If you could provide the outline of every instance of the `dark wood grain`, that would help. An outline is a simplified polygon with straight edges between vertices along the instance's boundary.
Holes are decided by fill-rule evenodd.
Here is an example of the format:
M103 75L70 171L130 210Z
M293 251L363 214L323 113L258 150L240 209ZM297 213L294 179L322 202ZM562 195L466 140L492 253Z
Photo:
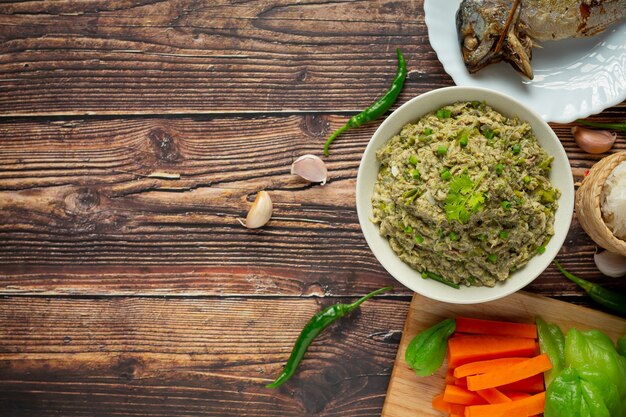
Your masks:
M340 116L284 116L201 118L144 118L43 121L16 120L0 123L3 145L0 151L0 213L4 220L0 226L0 279L4 293L87 294L176 294L183 295L334 294L357 295L393 282L370 252L360 232L355 208L354 181L362 153L376 123L341 136L327 161L331 180L324 186L312 185L290 174L290 163L302 153L319 153L326 134L346 120ZM575 220L562 254L567 265L575 271L600 277L591 260L595 247ZM265 228L254 231L243 228L236 219L244 217L257 191L269 190L275 206L273 221ZM554 125L570 157L577 181L598 158L578 151L567 126ZM529 289L547 294L579 293L551 269ZM145 178L156 170L180 174L180 180ZM614 150L626 150L626 139L622 134ZM624 106L610 110L624 115Z
M372 416L379 415L409 302L408 296L402 300L372 300L364 304L358 312L336 323L313 343L298 373L280 389L271 390L264 388L280 371L301 328L313 313L325 305L348 300L328 298L253 300L212 298L196 299L122 298L85 299L8 297L0 300L0 416L110 416L114 415L175 416L263 416L280 414L287 416Z
M67 416L379 416L407 312L410 291L395 282L376 261L361 234L355 210L355 178L362 152L379 122L343 134L326 160L331 175L327 186L311 185L289 174L290 163L304 153L320 154L325 137L386 90L396 69L395 48L401 47L408 61L409 76L396 106L423 92L453 84L429 46L421 0L194 1L190 0L51 0L0 2L0 415L12 417ZM280 370L301 327L319 308L390 284L397 286L392 294L364 303L361 311L337 323L314 343L294 380L274 392L263 388ZM595 246L575 220L558 258L571 271L612 288L625 290L626 281L603 278L592 263ZM526 289L597 308L582 292L551 267ZM259 190L270 191L275 209L272 221L261 230L245 230L239 223ZM571 138L570 125L553 125L568 153L576 181L601 157L582 153ZM601 121L626 121L626 102L592 118ZM155 171L181 175L179 179L150 178ZM621 133L613 151L626 150L626 137Z
M4 115L36 115L197 113L356 110L366 106L387 89L396 67L395 49L400 46L406 54L410 73L403 95L404 99L439 86L452 84L429 45L420 1L325 1L311 0L297 3L284 1L218 2L135 0L100 0L85 2L62 1L51 2L13 2L0 4L0 113Z

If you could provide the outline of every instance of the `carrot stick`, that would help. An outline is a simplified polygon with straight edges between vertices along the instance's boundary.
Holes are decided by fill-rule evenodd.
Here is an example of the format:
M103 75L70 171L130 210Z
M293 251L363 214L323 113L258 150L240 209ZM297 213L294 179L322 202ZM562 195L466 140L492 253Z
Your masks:
M461 378L466 376L484 373L496 370L506 369L510 366L521 362L528 359L524 357L506 357L504 358L500 358L482 361L473 362L462 365L454 369L453 376L457 378Z
M504 370L502 369L481 374L467 377L467 383L469 391L475 391L490 388L497 387L524 379L544 372L552 368L552 365L547 354L541 354L530 359L510 366Z
M536 342L532 339L500 336L480 335L473 335L469 336L451 337L448 342L448 366L452 368L471 362L483 360L507 357L525 356L530 357L536 353Z
M454 383L454 385L460 386L466 388L467 388L467 378L465 377L461 378L457 378Z
M483 405L471 405L465 408L465 417L527 417L542 413L545 407L545 391L527 398L504 403Z
M537 328L535 324L516 323L490 320L484 320L458 316L456 318L456 332L463 333L493 335L528 338L537 339Z
M454 384L457 379L453 374L453 370L452 369L448 369L445 376L445 383L448 384Z
M457 404L446 402L443 398L445 394L441 393L433 398L432 403L432 407L437 410L441 411L445 413L456 414L463 416L465 407L464 405Z
M443 395L443 400L448 403L452 403L456 404L467 405L484 404L487 402L477 394L466 389L455 385L446 385Z
M484 399L490 404L494 404L506 402L511 402L512 400L501 392L496 388L486 388L488 389L479 390L475 392Z
M514 401L525 398L530 397L530 394L526 392L516 391L507 391L501 390L502 393L506 396L513 401Z
M543 374L538 374L531 377L518 381L498 387L501 391L516 391L535 394L545 390L544 379ZM467 383L465 380L466 385L467 387Z

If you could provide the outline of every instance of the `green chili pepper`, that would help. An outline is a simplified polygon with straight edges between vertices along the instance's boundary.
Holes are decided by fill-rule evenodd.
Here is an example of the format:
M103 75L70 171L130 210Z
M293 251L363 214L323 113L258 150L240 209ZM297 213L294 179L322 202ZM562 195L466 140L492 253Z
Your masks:
M446 278L442 277L443 276L428 271L424 271L421 275L423 279L432 279L446 285L456 289L460 289L460 285Z
M454 319L446 319L432 327L417 334L410 342L405 353L405 360L418 376L428 376L433 374L438 370L442 363L447 350L447 339L454 333L456 326Z
M541 352L547 354L552 365L552 369L544 373L544 381L547 388L555 378L563 369L565 362L564 345L565 347L565 338L559 326L555 324L549 324L539 317L536 317L536 323L537 327L539 344Z
M288 380L295 372L305 353L315 337L337 320L347 315L358 308L363 302L376 295L394 288L390 286L374 291L362 297L356 301L350 304L341 303L329 306L314 315L307 323L302 330L294 345L292 352L281 374L277 377L275 381L265 386L268 388L274 388L278 387Z
M603 128L624 131L626 131L626 122L620 123L608 123L592 122L584 120L576 120L576 122L582 124L593 127Z
M396 101L402 89L407 75L406 62L399 48L397 50L398 67L396 74L390 88L385 95L369 107L360 113L350 118L346 124L335 131L327 140L324 146L324 155L329 156L329 146L340 134L349 129L358 127L366 123L377 119L386 113Z
M556 266L563 275L575 283L588 293L592 299L616 313L620 315L626 316L626 295L609 290L601 286L578 277L572 274L561 266L559 262L555 260L554 262Z
M439 119L443 119L450 118L452 114L452 113L449 109L443 108L436 110L436 117Z

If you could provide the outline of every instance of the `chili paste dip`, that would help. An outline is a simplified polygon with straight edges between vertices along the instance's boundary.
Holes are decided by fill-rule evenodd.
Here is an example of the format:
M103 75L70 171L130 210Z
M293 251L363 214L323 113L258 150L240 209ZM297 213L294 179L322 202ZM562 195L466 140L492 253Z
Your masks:
M387 238L392 249L405 263L424 274L437 276L454 285L481 286L491 287L509 277L511 273L525 265L533 256L543 253L545 246L554 233L554 221L560 193L551 183L549 177L553 158L540 146L528 123L504 116L482 102L458 102L427 114L414 123L407 124L376 153L380 166L372 197L373 211L372 221L379 226L380 235Z

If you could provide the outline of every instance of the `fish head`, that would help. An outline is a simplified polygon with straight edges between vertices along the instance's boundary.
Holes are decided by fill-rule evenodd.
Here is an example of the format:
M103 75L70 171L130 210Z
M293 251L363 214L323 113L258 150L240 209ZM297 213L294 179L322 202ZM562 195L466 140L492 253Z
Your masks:
M514 8L512 0L463 0L456 15L457 32L464 62L470 73L474 73L491 64L504 60L509 62L517 70L529 78L533 78L532 68L530 64L532 44L531 38L524 34L524 25L519 20L519 7ZM511 20L507 27L507 21L510 16Z

